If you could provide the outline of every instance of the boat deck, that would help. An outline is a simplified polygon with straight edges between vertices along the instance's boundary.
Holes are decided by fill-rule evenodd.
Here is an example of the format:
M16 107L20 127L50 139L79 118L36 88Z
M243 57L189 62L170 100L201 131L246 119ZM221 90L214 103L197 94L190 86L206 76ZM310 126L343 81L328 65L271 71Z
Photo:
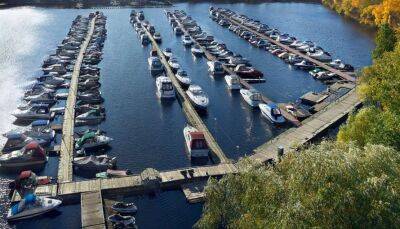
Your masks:
M75 114L75 110L76 98L78 90L78 78L80 73L81 65L83 60L84 54L88 46L94 31L95 23L97 16L95 16L90 22L90 26L86 37L84 42L81 46L80 51L76 60L71 79L69 91L68 96L65 107L65 111L62 128L62 138L60 150L60 156L58 174L58 182L65 182L72 181L73 177L73 166L72 166L74 146L74 134Z

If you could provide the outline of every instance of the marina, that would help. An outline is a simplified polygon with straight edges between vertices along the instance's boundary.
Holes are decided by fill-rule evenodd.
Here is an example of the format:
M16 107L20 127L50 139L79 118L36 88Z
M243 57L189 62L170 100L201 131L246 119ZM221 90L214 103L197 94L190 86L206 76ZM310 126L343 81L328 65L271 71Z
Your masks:
M111 216L107 200L114 197L120 201L129 201L132 195L138 208L138 214L134 217L139 227L152 225L145 214L149 214L144 206L153 201L145 199L148 194L155 195L155 200L167 198L166 203L173 199L179 204L179 208L200 209L198 202L204 201L204 184L210 177L219 178L227 174L239 172L235 164L238 158L247 155L255 162L263 164L279 160L280 153L299 147L313 141L345 118L347 114L361 105L356 95L356 88L350 84L332 84L329 93L325 95L321 84L314 94L308 94L303 90L283 99L277 98L286 96L283 91L272 96L267 88L274 83L273 79L274 71L266 71L260 63L252 58L266 55L254 50L240 52L248 56L254 67L264 73L264 82L248 81L238 78L242 88L257 90L266 104L275 102L288 122L284 127L278 127L262 116L261 111L252 109L241 97L239 91L228 90L223 76L209 76L209 61L218 61L217 57L213 55L196 40L192 39L192 47L197 44L203 52L207 60L193 56L188 44L184 45L181 38L168 25L168 21L162 13L164 9L145 9L143 15L150 25L144 28L144 34L150 39L148 45L142 46L143 40L138 37L129 21L130 9L114 10L103 12L107 17L107 39L99 66L102 70L101 89L104 100L103 108L107 109L107 119L89 128L105 131L92 136L109 136L113 139L108 150L98 150L96 158L107 152L110 158L118 157L118 167L111 169L116 171L105 173L107 178L83 177L74 168L74 158L82 157L75 154L81 146L76 144L85 134L86 125L76 126L76 106L78 91L79 78L87 74L81 71L85 53L95 29L96 16L88 21L86 37L81 45L70 75L69 89L65 103L66 111L61 120L57 114L51 124L52 130L57 130L59 141L46 149L55 153L47 163L56 167L50 175L58 178L56 182L37 186L35 192L37 196L61 197L63 201L59 218L64 217L64 210L72 206L82 215L74 225L89 228L103 228L111 225L107 218ZM202 133L212 153L210 162L203 165L194 164L188 154L183 131L188 123ZM147 68L147 60L154 49L175 92L176 99L163 100L160 91L163 87L156 84L156 79ZM203 29L211 34L215 35L214 39L234 47L229 42L236 41L243 42L232 35L225 35L222 28L210 19L199 20L202 15L191 15ZM301 95L306 95L301 100L314 101L310 117L300 120L286 110L287 105L293 103L296 97L300 99ZM206 114L195 107L186 92L190 84L197 84L208 95L209 103ZM259 124L256 129L251 128L250 136L262 136L253 142L247 143L237 129L248 135L248 123ZM171 46L171 53L180 66L172 68L163 50ZM182 84L179 74L188 76L192 82L188 85ZM16 191L12 193L11 202L16 203L22 199ZM116 51L127 50L126 56L110 55L111 50ZM209 4L199 4L201 11L207 16ZM230 75L236 76L234 70L222 64L224 71ZM155 123L148 126L141 117L146 116ZM122 117L128 117L135 124L125 121L124 125L119 124ZM123 18L115 14L119 10L124 10ZM120 31L126 31L127 35L118 38ZM197 213L190 216L192 222L198 217ZM182 200L195 204L189 208ZM183 36L188 33L187 28L182 27ZM120 78L126 85L115 91L121 84ZM229 115L233 110L236 115L233 120ZM179 9L194 13L181 5ZM157 226L166 225L163 218ZM347 88L346 93L338 92L341 88ZM122 66L129 66L129 73L124 70ZM217 66L213 66L212 73L215 75ZM120 101L115 100L117 95L122 95ZM111 177L110 174L121 175L123 177ZM171 141L162 141L167 135ZM155 31L148 29L153 23ZM244 47L245 43L231 49ZM143 103L148 104L148 108L139 105ZM75 11L83 15L86 11ZM123 43L130 43L127 49ZM342 77L347 81L355 81L351 79ZM174 195L177 189L180 197ZM153 139L145 142L144 138ZM130 135L124 130L130 130ZM193 214L189 211L183 214ZM224 37L224 41L217 40Z

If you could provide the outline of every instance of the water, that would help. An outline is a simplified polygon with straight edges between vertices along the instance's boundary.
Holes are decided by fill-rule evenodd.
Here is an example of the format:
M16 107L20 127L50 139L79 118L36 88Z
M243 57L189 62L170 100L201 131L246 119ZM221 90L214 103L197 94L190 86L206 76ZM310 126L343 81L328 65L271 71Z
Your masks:
M191 165L184 151L182 130L186 123L184 115L178 102L162 103L157 99L155 83L147 68L147 58L151 47L143 48L129 22L130 9L109 9L103 11L108 18L107 23L108 36L104 48L103 60L100 64L101 70L101 90L105 100L107 119L101 126L114 140L110 154L118 157L118 167L128 168L137 173L148 167L164 170L187 166ZM0 119L0 134L13 129L11 113L19 103L24 88L33 81L33 77L40 74L39 68L44 57L52 52L66 34L73 19L79 14L89 14L89 10L32 8L23 7L10 9L0 10ZM273 126L261 117L259 111L251 110L238 93L227 91L223 78L212 78L207 74L206 59L194 59L190 53L181 43L181 38L174 36L162 9L144 9L145 15L161 34L163 39L162 48L170 47L177 58L196 84L200 84L210 97L210 105L208 115L202 118L228 157L235 159L250 153L255 148L285 130ZM301 39L313 40L337 57L359 68L371 63L370 52L373 48L373 33L351 21L342 18L319 4L285 3L242 4L220 4L216 6L229 8L237 12L246 14ZM191 4L181 3L173 8L183 9L196 20L203 29L213 35L218 40L227 44L230 49L241 54L249 59L255 67L263 71L266 77L266 83L254 85L261 92L276 102L284 102L293 101L310 90L321 91L327 87L315 80L305 72L294 70L274 56L251 46L236 35L221 27L208 18L208 3ZM137 217L138 225L144 228L177 228L188 228L200 217L202 204L188 205L181 191L171 191L159 194L156 198L142 197L132 197L140 209ZM17 225L19 228L52 228L57 227L76 228L80 226L80 205L62 206L59 215L26 221ZM42 173L53 176L57 174L58 158L52 158ZM7 179L1 182L2 192L1 205L5 206ZM15 175L2 175L12 179ZM4 220L0 227L5 227ZM5 215L4 206L1 211Z

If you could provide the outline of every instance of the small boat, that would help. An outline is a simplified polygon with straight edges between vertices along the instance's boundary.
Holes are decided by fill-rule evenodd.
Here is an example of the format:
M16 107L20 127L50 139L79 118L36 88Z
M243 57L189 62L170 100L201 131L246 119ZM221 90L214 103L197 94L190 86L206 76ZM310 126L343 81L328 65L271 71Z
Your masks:
M170 59L169 57L168 63L174 73L175 73L180 69L180 65L177 59L178 58L172 57Z
M175 35L179 36L184 34L183 33L183 32L181 28L179 27L175 27L174 30Z
M99 131L88 131L76 140L75 147L76 150L82 149L89 150L96 149L108 146L108 145L113 139L109 137L106 136Z
M209 72L213 75L221 75L225 73L225 71L221 62L217 61L208 61L207 63Z
M178 71L175 75L179 82L183 87L189 87L191 83L191 79L188 76L186 71L182 70L178 70Z
M135 225L136 222L134 217L132 216L122 216L119 214L112 214L114 215L110 215L107 219L114 225L117 225L121 227L122 228L127 228L127 227Z
M112 210L113 210L119 213L126 214L132 214L137 212L137 206L133 203L116 202L111 206Z
M207 158L208 160L210 150L205 139L203 132L202 132L198 130L194 127L187 125L183 130L183 132L185 140L185 148L187 152L192 159L195 158L197 159L202 158Z
M46 213L54 210L60 206L62 202L61 200L45 197L37 196L33 194L28 194L18 203L12 206L9 210L7 216L7 220L11 222L12 221L16 221L31 218L42 215Z
M91 110L87 112L77 116L76 119L79 120L96 120L101 119L102 121L105 117L105 116L101 111L97 110Z
M296 104L289 104L285 106L285 110L289 113L295 117L300 120L303 120L311 116L311 113L307 110Z
M26 107L21 110L22 109L17 110L11 114L18 119L16 120L27 121L32 121L41 119L42 120L48 120L52 118L53 116L49 108L50 106L47 104L33 104L31 105Z
M242 64L235 66L234 72L240 77L246 79L258 79L263 77L263 73L257 70L253 67L250 67L243 64Z
M245 101L252 107L258 107L258 106L262 101L261 95L257 90L253 89L247 90L249 89L240 89L240 92Z
M151 73L153 76L158 75L164 72L164 67L160 60L157 56L150 56L148 59L149 68Z
M316 51L318 52L311 53L313 52L308 52L307 55L314 59L318 60L322 62L331 62L332 60L332 58L330 54L321 50Z
M191 49L192 54L197 57L199 57L203 55L204 53L200 46L198 45L194 45Z
M44 150L36 141L31 141L21 149L0 156L0 168L5 169L15 169L19 170L22 169L26 170L28 168L35 166L42 165L47 162L47 158Z
M191 84L193 85L190 85L187 91L186 92L193 105L197 108L202 110L207 109L207 108L209 104L209 99L205 92L204 92L200 86Z
M193 42L190 36L189 35L185 35L184 37L183 35L182 41L183 45L189 47L187 46L191 46L193 43Z
M228 89L233 90L239 90L241 89L240 78L238 76L234 75L227 75L224 77L227 84Z
M91 156L81 157L75 157L73 160L73 164L75 167L77 169L85 171L96 172L106 171L107 169L111 169L115 167L116 163L116 157L112 158L106 155L102 155L98 156L90 155Z
M55 101L54 94L49 92L43 92L43 93L35 95L31 95L31 96L24 97L24 100L27 101L35 103L44 103L51 104L55 103Z
M285 122L285 118L283 117L279 108L276 104L272 103L264 104L266 103L261 103L260 102L259 107L263 116L273 123L280 124L284 123Z
M153 36L154 40L158 43L161 43L162 41L161 34L157 32L156 33L155 32Z
M148 45L150 43L150 39L147 34L142 34L140 38L141 40L141 44L144 45Z
M26 130L23 134L22 131L10 131L6 133L3 136L7 138L7 140L2 150L2 152L9 152L21 149L22 148L32 141L36 141L39 145L43 146L47 146L51 142L52 138L36 138L36 136L32 137L28 136L24 133L28 132ZM54 131L51 133L53 133L52 137L54 138Z
M305 60L303 60L299 63L295 63L294 66L297 68L304 70L309 70L315 68L315 65Z
M172 50L169 48L165 48L163 52L164 55L167 61L168 60L172 57Z
M164 76L160 76L156 78L157 96L161 99L171 99L175 98L175 91L171 81L169 77Z

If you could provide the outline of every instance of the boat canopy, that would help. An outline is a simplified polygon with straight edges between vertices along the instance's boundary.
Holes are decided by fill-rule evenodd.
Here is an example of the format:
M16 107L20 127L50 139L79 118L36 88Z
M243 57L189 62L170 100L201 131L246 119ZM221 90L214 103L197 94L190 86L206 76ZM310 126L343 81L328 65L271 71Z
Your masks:
M30 152L28 151L32 151L32 156L34 157L41 158L45 158L45 152L43 148L41 147L40 146L36 141L33 141L29 143L24 147L23 153L26 154Z
M192 140L195 139L205 139L204 134L202 132L198 131L192 131L194 132L189 132L190 135Z
M96 134L95 132L89 132L85 133L81 138L79 138L76 144L80 147L86 142L86 140L93 138L97 135Z
M31 125L32 127L37 126L45 126L49 124L49 120L37 120L31 123Z

